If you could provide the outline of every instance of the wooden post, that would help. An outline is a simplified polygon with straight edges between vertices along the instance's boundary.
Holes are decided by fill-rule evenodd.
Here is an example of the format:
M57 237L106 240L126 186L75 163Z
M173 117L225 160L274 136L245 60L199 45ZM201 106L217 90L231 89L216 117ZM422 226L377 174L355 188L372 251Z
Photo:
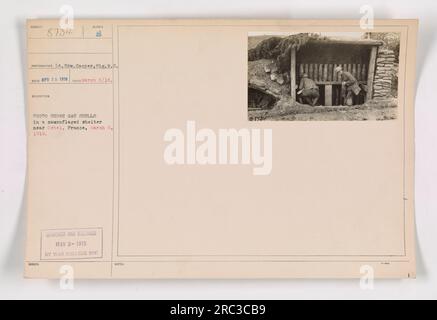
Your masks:
M292 101L296 101L296 50L295 48L291 48L290 65L290 83L291 87L290 88L291 92L291 97Z
M339 72L337 73L334 72L335 77L334 78L336 82L341 82L341 77ZM341 65L339 65L335 64L334 67L334 68L341 67Z
M325 85L325 106L332 106L332 85Z
M368 70L367 87L368 91L367 92L366 101L372 99L373 97L373 87L374 77L376 65L377 51L378 47L377 46L373 46L371 50L369 64Z
M333 78L334 72L334 66L333 64L329 64L328 67L328 81L332 81L335 79Z
M366 65L364 64L363 63L361 73L361 77L363 81L366 80Z

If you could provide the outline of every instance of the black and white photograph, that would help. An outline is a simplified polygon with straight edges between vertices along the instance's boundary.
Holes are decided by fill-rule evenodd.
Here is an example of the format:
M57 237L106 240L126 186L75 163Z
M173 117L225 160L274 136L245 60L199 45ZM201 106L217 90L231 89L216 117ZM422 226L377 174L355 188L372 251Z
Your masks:
M318 33L297 33L293 34L277 33L249 33L248 44L248 117L250 121L277 120L283 121L334 120L346 121L351 120L393 120L397 118L398 100L398 86L400 33L344 32L320 32Z

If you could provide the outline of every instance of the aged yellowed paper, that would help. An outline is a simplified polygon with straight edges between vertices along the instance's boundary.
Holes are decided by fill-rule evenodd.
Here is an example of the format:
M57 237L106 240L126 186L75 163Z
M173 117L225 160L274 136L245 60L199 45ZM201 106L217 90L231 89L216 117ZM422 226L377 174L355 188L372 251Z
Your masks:
M414 98L417 20L379 20L371 30L363 30L358 21L348 20L75 20L72 28L62 28L57 20L29 20L27 24L28 154L28 222L25 275L30 278L59 278L69 267L77 278L354 278L369 274L382 278L415 278L414 196Z

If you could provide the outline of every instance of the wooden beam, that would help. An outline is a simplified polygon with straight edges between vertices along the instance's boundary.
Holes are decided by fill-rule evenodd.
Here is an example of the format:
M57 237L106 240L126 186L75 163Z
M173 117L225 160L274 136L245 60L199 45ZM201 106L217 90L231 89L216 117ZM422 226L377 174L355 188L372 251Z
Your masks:
M373 46L380 46L384 44L383 41L370 39L356 40L346 40L326 39L311 39L307 42L310 44L318 44L322 45L339 44L354 45Z
M323 77L322 81L328 81L328 66L329 65L325 64L323 66Z
M343 83L340 81L334 80L336 81L315 81L317 85L340 85ZM368 82L364 81L358 81L359 84L365 84Z
M378 47L374 45L371 50L369 62L368 72L368 76L367 85L368 89L366 97L366 101L372 99L373 97L373 85L375 72L376 66L377 53Z
M362 66L361 75L361 77L364 81L366 78L366 66L364 63Z
M332 106L332 85L325 85L325 106Z
M296 101L296 50L295 48L291 48L290 65L290 83L291 97L292 101Z

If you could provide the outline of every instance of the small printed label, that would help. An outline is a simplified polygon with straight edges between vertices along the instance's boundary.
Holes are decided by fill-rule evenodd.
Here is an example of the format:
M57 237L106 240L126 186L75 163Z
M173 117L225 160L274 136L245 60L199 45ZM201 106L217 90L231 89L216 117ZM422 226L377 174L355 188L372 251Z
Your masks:
M43 230L41 233L41 260L87 259L96 258L102 258L103 254L102 246L103 244L103 230L100 228L91 228L87 229L70 229L48 230Z

